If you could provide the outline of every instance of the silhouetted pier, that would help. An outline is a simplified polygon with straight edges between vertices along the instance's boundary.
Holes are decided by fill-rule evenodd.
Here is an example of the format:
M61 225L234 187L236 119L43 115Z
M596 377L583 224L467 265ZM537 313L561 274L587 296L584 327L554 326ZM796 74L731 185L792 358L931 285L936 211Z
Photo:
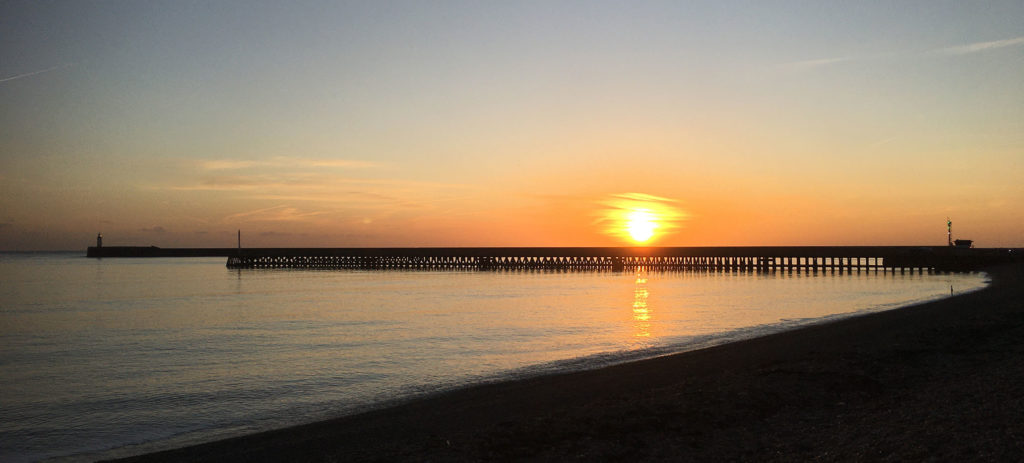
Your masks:
M992 248L960 248L941 246L787 246L765 247L524 247L324 248L177 248L105 246L88 248L87 257L227 257L227 267L234 269L265 269L284 268L307 269L515 269L620 270L639 268L664 269L831 271L843 272L854 271L968 271L1003 262L1020 261L1024 249Z
M508 269L623 270L641 268L652 269L766 271L832 271L837 272L870 271L897 272L968 271L993 264L1017 259L1021 253L1010 249L959 249L946 247L868 246L805 246L801 247L567 247L399 248L261 248L208 250L228 257L227 267L234 269L462 269L475 270ZM165 250L164 255L209 255L215 253L196 250Z

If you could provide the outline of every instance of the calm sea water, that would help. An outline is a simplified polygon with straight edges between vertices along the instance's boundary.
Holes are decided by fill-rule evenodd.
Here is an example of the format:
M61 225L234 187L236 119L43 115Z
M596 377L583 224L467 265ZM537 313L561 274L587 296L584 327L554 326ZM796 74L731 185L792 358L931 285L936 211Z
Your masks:
M467 384L604 365L745 338L862 312L883 310L984 287L986 275L860 273L572 272L336 271L227 270L224 258L160 259L86 259L80 253L0 254L0 461L30 461L52 458L86 460L155 450L330 417Z

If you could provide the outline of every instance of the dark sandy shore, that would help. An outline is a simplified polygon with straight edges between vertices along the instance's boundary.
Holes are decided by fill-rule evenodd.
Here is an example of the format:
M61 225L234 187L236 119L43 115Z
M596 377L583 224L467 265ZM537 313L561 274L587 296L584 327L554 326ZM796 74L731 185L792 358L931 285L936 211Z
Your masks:
M696 460L775 460L1024 461L1024 264L990 269L994 284L985 290L939 301L830 323L708 349L588 371L469 388L383 410L133 458L138 461L431 461Z

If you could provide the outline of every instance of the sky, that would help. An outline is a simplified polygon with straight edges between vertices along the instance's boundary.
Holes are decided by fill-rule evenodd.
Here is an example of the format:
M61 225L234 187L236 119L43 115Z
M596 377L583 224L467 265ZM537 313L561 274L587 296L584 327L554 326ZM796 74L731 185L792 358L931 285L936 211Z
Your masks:
M244 247L476 246L747 245L944 245L947 216L953 223L953 238L973 239L978 247L1023 247L1024 235L1024 1L553 1L78 1L6 1L0 4L0 250L84 250L102 232L105 244L171 247L234 247L239 229Z

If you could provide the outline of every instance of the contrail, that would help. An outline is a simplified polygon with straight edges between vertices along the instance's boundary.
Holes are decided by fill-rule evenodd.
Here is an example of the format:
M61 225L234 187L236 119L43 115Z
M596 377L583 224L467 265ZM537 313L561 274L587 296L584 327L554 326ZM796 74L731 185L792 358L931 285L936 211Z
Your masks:
M75 63L70 63L68 64L60 65L45 69L21 74L13 76L0 79L0 83L2 83L14 80L28 77L57 70L69 67Z
M984 42L978 42L960 46L956 46L934 50L938 53L959 55L964 54L980 52L995 49L1024 44L1024 37L1018 37L1014 38Z

